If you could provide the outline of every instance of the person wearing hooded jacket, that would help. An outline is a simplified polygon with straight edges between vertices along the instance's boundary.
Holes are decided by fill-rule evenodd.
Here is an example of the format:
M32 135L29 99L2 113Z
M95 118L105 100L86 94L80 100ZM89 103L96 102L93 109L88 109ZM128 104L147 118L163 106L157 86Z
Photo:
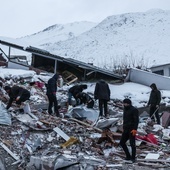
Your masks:
M122 147L124 151L126 156L125 160L130 160L134 163L135 162L136 154L136 148L135 137L136 135L139 122L139 113L138 109L133 106L132 107L132 103L130 99L127 98L123 100L123 104L124 108L123 113L123 132L121 138L120 143L119 143L121 147ZM129 139L130 143L131 149L132 151L130 155L130 153L126 144L126 143Z
M110 99L110 94L111 94L109 86L104 80L100 80L100 81L96 83L94 93L94 97L96 101L98 98L99 102L99 112L100 112L99 114L102 118L103 114L103 107L104 109L104 113L106 118L108 115L108 110L107 106L108 108L107 104Z
M151 120L154 122L155 122L155 120L154 115L156 118L157 124L160 124L160 118L158 113L159 109L159 107L161 100L161 94L159 90L158 91L157 87L155 83L152 83L150 86L151 90L152 88L150 95L148 103L148 106L150 106L150 112L149 112Z
M47 90L46 95L47 95L49 102L48 108L48 112L51 116L53 112L52 110L53 105L54 107L54 109L55 115L59 117L58 105L57 96L56 98L57 86L57 81L59 76L57 75L59 74L55 74L52 78L49 79L47 85L46 84Z

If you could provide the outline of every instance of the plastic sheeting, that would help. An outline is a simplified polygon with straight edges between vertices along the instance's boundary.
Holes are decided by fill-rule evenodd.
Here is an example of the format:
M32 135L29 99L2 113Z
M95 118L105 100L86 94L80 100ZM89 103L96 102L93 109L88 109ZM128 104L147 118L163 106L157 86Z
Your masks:
M140 139L147 142L154 144L156 144L157 146L158 142L155 136L153 135L155 134L148 134L144 136L140 136L138 135L137 134L136 139Z
M115 124L118 122L119 118L112 118L108 119L101 119L97 122L96 127L100 128L101 129L106 128Z
M89 157L81 156L77 158L68 158L62 155L58 155L55 162L54 170L81 170L79 169L88 170L94 170L96 169L95 166L101 166L101 165L105 166L106 164L107 163L103 160L94 158L95 157Z
M10 115L5 107L1 101L0 103L0 124L7 125L11 125L11 115Z
M67 116L72 117L78 119L86 119L92 121L94 124L98 119L99 115L99 111L97 110L92 109L88 108L85 106L79 105L81 106L78 106L71 108L68 112Z

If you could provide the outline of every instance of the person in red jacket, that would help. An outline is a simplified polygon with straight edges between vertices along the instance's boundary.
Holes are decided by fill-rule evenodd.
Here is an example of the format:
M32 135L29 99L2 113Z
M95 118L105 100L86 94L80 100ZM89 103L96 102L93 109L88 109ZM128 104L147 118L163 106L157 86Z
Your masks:
M123 131L122 136L120 141L120 145L123 149L126 155L125 161L126 160L130 160L134 163L136 159L136 147L135 138L137 131L139 120L139 113L138 109L133 106L132 107L132 103L130 99L127 98L123 100L124 109L123 114ZM130 155L130 153L126 144L126 143L129 139L130 143L131 149L132 151Z

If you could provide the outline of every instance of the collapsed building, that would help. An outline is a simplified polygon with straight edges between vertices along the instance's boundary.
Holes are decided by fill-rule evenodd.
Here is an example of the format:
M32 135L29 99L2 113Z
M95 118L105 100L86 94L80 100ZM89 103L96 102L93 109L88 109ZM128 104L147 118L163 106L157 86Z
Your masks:
M168 169L170 166L169 153L170 155L169 142L170 138L169 125L169 114L167 110L162 116L162 126L153 124L148 119L145 108L139 108L140 114L140 122L138 130L138 134L136 139L137 145L137 163L131 164L124 162L125 155L119 144L122 131L122 113L123 113L121 101L117 101L112 99L109 103L109 111L110 117L107 119L99 119L99 114L97 105L95 105L94 109L89 109L84 106L77 106L70 109L66 108L67 92L64 87L58 90L58 99L61 107L59 110L61 117L50 116L46 111L48 104L44 88L36 87L29 87L26 76L25 78L26 82L24 83L15 79L15 83L32 91L32 95L29 102L25 103L24 112L20 112L15 104L15 102L11 110L7 112L5 108L7 97L3 92L1 95L1 114L0 118L1 134L1 139L0 148L1 154L0 161L2 169L14 169L39 170L37 169L46 170L63 169L67 170L76 169L97 169L104 170L141 169ZM2 83L6 84L9 80L7 79Z
M152 124L148 119L147 108L138 108L140 112L140 123L136 140L137 144L137 162L134 164L128 164L124 161L125 155L119 145L122 129L122 115L123 111L121 102L113 99L109 102L109 109L110 119L99 119L99 115L97 105L92 109L88 109L84 106L73 107L69 111L66 106L67 92L64 88L59 89L58 93L59 97L58 99L61 106L59 110L61 117L49 116L46 111L48 105L48 101L45 94L45 89L37 87L32 88L27 84L33 77L24 77L18 81L16 76L12 83L26 88L32 91L32 96L29 102L24 104L24 112L20 112L14 103L13 109L7 112L5 108L8 97L2 92L0 107L1 112L0 117L1 136L0 149L0 168L6 170L20 169L33 170L55 170L59 169L68 170L76 169L91 170L112 170L134 169L138 170L143 169L147 170L152 169L169 169L170 165L170 161L169 157L170 151L170 147L169 143L170 137L169 124L170 126L169 108L163 105L161 106L162 118L162 126ZM2 63L7 63L7 66L18 67L18 63L23 69L32 69L36 71L38 75L42 75L41 72L44 68L48 71L55 72L59 69L62 73L66 86L77 81L88 80L91 78L103 78L114 80L120 80L119 83L124 81L122 76L95 67L72 59L65 59L42 50L30 46L26 48L21 45L11 43L1 40L0 43L9 47L8 63L4 59ZM153 80L154 75L135 69L131 69L127 77L127 81L137 82L148 86ZM33 54L33 61L31 67L27 65L23 57L10 56L10 48L16 48ZM156 77L154 80L165 82L164 79ZM166 83L160 84L163 90ZM2 82L6 84L10 77ZM2 50L3 55L7 54ZM43 72L43 75L49 74ZM149 82L146 80L147 75ZM46 67L49 63L50 67ZM141 80L141 76L145 78ZM170 81L166 79L166 82Z

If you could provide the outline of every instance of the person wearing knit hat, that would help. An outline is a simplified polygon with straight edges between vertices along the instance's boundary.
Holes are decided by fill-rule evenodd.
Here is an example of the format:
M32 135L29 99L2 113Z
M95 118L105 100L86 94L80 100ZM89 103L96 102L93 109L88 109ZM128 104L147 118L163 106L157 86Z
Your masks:
M120 142L120 145L123 149L126 155L125 161L126 160L130 160L134 163L136 159L136 147L135 138L137 131L139 120L139 113L138 109L133 106L132 107L132 103L130 99L127 98L123 100L124 111L123 112L123 131ZM130 155L130 153L126 144L126 143L129 139L130 143L131 149L132 151Z
M123 100L123 103L126 103L131 105L132 103L130 99L127 98Z
M11 90L11 87L9 86L5 86L4 89L6 91Z

